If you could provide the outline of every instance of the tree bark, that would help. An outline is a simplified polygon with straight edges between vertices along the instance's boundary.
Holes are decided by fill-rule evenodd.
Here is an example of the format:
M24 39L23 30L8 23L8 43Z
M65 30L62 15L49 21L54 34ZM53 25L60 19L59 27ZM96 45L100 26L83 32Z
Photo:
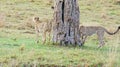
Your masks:
M81 47L80 35L79 30L78 32L79 26L79 16L80 12L79 11L79 7L77 2L79 1L77 0L55 0L54 5L54 16L53 31L53 42L56 43L60 43L62 45L70 44L75 45L80 45Z

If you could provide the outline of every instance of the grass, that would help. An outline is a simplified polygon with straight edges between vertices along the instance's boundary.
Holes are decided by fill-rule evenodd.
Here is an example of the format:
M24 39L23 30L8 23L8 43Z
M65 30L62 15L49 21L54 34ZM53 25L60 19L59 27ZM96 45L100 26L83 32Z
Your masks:
M7 65L11 63L11 60L15 59L17 61L18 65L21 63L22 63L21 65L25 63L31 62L30 63L30 64L34 63L36 61L37 64L48 65L65 66L75 66L88 64L88 66L94 65L97 64L95 65L104 64L100 62L103 62L103 59L97 58L99 57L103 58L102 55L98 55L100 54L96 53L100 51L95 51L94 52L95 48L89 52L84 48L80 49L80 48L67 47L63 47L50 45L42 45L38 44L40 45L34 43L34 41L29 39L25 39L25 43L24 40L19 40L19 41L14 43L13 41L9 41L9 39L4 39L11 43L12 44L5 43L1 43L0 48L1 52L0 54L1 60L0 58L1 63L5 63L3 64ZM88 55L90 56L87 56ZM96 60L93 60L94 59Z
M4 22L5 26L1 28L0 29L0 67L9 67L16 66L23 67L28 66L26 67L32 66L49 67L47 66L54 67L120 67L120 48L120 35L118 32L117 34L112 36L105 34L105 39L104 39L106 44L101 48L97 50L98 42L96 34L88 38L84 46L82 47L73 47L69 46L67 47L56 45L52 45L48 43L45 45L41 44L43 43L36 44L35 41L35 34L25 33L23 32L34 32L33 28L28 27L26 27L31 25L26 25L27 23L31 23L31 18L34 16L39 16L43 21L45 17L46 18L52 18L53 10L52 12L51 5L47 0L37 0L34 2L29 1L25 0L0 0L0 15L2 15L3 19L0 19L0 20ZM119 20L120 12L120 5L113 2L113 0L100 0L98 3L98 0L79 0L80 9L81 13L80 17L80 21L82 25L98 25L103 26L109 30L114 31L120 23L120 18Z

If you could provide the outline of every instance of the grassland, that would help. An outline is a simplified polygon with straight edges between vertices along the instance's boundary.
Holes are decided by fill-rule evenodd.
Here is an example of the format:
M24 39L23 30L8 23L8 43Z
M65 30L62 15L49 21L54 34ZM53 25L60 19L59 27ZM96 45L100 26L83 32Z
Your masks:
M105 34L105 46L99 49L97 49L98 43L96 34L88 38L84 46L82 47L66 47L57 45L53 45L49 43L48 43L44 45L42 43L36 44L35 41L35 36L31 18L34 16L39 16L42 20L47 19L52 17L53 12L51 8L52 3L49 3L49 0L35 0L33 3L29 0L0 0L0 67L10 67L14 66L23 67L37 66L44 67L90 67L120 67L120 32L115 35L112 36ZM80 12L81 12L80 17L80 21L81 25L98 25L102 26L106 28L110 31L114 31L120 24L120 3L115 0L88 0L79 0Z

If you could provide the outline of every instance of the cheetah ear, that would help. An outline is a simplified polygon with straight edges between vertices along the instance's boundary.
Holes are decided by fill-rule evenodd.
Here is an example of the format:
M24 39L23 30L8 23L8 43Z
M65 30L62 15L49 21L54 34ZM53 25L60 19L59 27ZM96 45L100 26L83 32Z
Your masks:
M120 25L118 28L120 29Z
M51 9L54 9L54 6L51 6Z
M36 20L39 20L39 17L33 17L33 22L36 22Z

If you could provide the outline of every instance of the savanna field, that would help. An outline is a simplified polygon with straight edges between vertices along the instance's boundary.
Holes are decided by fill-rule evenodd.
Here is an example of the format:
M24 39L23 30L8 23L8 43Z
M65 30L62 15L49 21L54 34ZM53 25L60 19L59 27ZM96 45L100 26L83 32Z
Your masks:
M98 49L98 40L96 35L91 36L86 40L85 45L81 47L65 46L60 46L56 44L54 46L53 44L48 42L46 44L38 43L38 45L35 41L35 32L33 23L32 18L35 16L39 16L42 21L53 18L53 11L50 7L54 4L49 0L4 0L0 0L0 67L120 67L120 31L116 34L115 35L111 35L105 34L104 38L105 44L103 47ZM114 32L120 24L120 0L79 0L80 14L80 24L83 25L90 26L88 25L100 26L104 27L109 31ZM40 36L40 41L42 42Z

